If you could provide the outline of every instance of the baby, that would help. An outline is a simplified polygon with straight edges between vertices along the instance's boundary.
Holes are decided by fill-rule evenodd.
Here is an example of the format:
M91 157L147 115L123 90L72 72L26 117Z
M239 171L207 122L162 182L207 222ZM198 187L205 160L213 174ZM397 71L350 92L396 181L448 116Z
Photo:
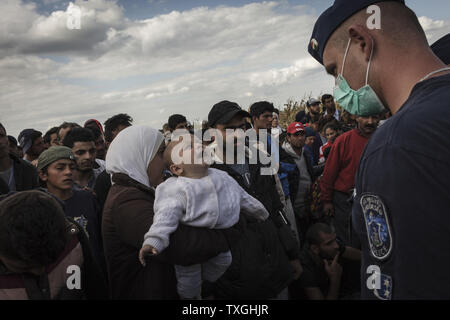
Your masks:
M153 224L145 236L143 246L139 254L140 261L145 267L145 255L156 255L169 246L169 235L176 230L179 223L195 227L201 227L217 229L229 228L238 222L241 209L247 215L262 221L268 218L269 214L263 205L240 187L238 183L225 172L210 168L202 160L200 164L194 164L195 154L201 154L203 147L201 142L194 142L193 136L187 134L169 143L164 153L165 160L172 174L176 176L168 179L157 187L155 196ZM228 268L232 261L231 251L220 254L202 264L187 266L176 265L175 269L178 283L177 288L179 294L182 299L199 299L201 295L201 288L202 280L213 282L219 279Z

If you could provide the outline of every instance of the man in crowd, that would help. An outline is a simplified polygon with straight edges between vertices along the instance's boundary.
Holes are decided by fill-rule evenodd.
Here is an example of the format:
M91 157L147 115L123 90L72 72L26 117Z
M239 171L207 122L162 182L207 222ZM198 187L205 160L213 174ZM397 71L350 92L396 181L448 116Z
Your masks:
M324 12L317 21L309 45L309 53L324 66L328 73L336 77L338 85L334 95L338 103L344 108L358 114L365 111L381 112L385 106L394 114L370 139L361 158L356 179L353 212L353 224L361 242L363 257L361 270L366 270L371 265L380 269L377 274L381 288L367 286L368 274L361 274L362 299L450 299L450 275L448 271L450 260L450 217L448 213L450 178L449 162L450 150L450 68L431 51L424 31L415 13L406 6L404 1L346 0L337 0L332 7ZM371 17L366 8L374 4L378 7L381 19L379 28L371 28L366 24ZM365 87L361 96L364 102L360 104L343 97Z
M236 103L228 101L221 101L213 106L208 116L208 122L211 128L215 128L217 134L214 142L216 161L212 167L228 172L247 192L263 203L271 216L265 221L258 224L241 215L241 219L246 219L245 226L242 231L242 239L236 246L232 246L233 262L227 271L211 288L214 296L220 299L234 299L257 298L261 299L274 298L287 298L287 287L294 278L298 278L301 272L301 268L298 260L299 248L290 228L280 213L282 206L279 195L275 187L274 175L261 175L262 165L249 163L248 152L243 165L236 162L237 150L242 150L241 145L244 141L245 118L250 116L247 112L241 109ZM227 159L227 153L226 148L234 148L234 159ZM227 129L234 129L234 134L226 133ZM271 255L271 259L266 259L267 255ZM224 145L221 151L220 145ZM234 164L225 164L229 162Z
M95 141L96 155L96 159L104 161L105 160L106 152L106 146L103 134L99 128L94 126L89 126L85 128L89 130L90 130L93 135Z
M335 105L334 97L332 95L328 94L324 94L321 98L323 107L324 107L324 112L323 117L321 123L321 128L322 128L328 123L332 121L332 122L337 123L340 121L340 114Z
M308 112L305 116L303 121L305 122L303 123L315 123L320 121L322 117L322 114L320 108L320 101L314 98L310 98L306 103L306 106L308 110Z
M104 278L92 254L88 240L82 228L71 219L65 217L61 204L49 194L41 191L26 191L9 196L0 203L0 300L80 300L107 299L107 292Z
M57 146L59 145L58 136L58 131L59 127L53 127L46 132L43 138L45 147L45 149L47 149L52 146Z
M297 220L297 226L303 244L306 231L309 225L309 220L308 199L311 186L315 178L312 165L309 158L304 151L306 136L306 131L304 125L299 122L293 122L288 127L286 140L282 147L294 160L300 176L296 180L296 192L292 194L293 198L293 207ZM294 192L292 188L294 182L290 182L291 192Z
M53 147L43 152L39 158L38 164L38 168L40 179L44 182L49 193L53 195L65 204L65 211L66 215L71 217L87 232L93 251L95 257L104 270L106 270L102 247L101 229L99 220L101 216L100 208L94 196L91 192L74 188L74 174L76 171L76 166L74 154L70 148L62 146Z
M350 244L351 231L350 227L351 209L351 204L349 200L353 192L355 177L361 155L368 140L378 127L379 117L376 115L367 117L357 116L357 128L343 134L336 139L330 151L325 167L320 186L324 212L326 215L334 217L334 225L336 233L346 244Z
M9 149L9 143L6 131L3 125L0 122L0 194L6 194L12 191L22 191L34 189L39 187L38 177L36 169L32 165L11 153Z
M18 146L18 143L15 137L8 135L9 147L9 152L14 155L20 159L23 159L23 153L22 149Z
M272 127L273 113L275 109L272 103L265 101L261 101L252 104L250 108L250 113L252 121L253 127L258 134L261 128L262 129L268 130Z
M352 269L352 265L358 265L361 259L361 251L344 245L336 236L329 225L322 223L316 223L309 228L306 235L306 242L301 255L302 266L304 271L299 280L301 289L296 292L298 298L305 298L311 300L337 300L340 298L355 298L355 290L360 289L349 286L351 279L347 278L352 275L345 271ZM356 267L356 278L359 278L358 270Z
M175 115L171 115L168 120L168 125L171 132L172 132L178 129L188 129L188 125L186 117L180 114L173 114Z
M73 128L81 128L81 126L79 124L71 122L63 122L58 128L58 140L61 146L63 140L64 140L66 134Z
M20 145L23 149L24 155L24 160L30 163L38 159L39 155L45 150L44 141L43 143L42 133L36 130L32 129L25 129L20 133L18 138Z
M279 141L278 142L278 148L276 148L274 143L272 147L272 138L271 133L273 117L275 113L275 109L272 103L265 101L262 101L251 104L250 108L250 114L252 121L254 131L255 130L258 137L258 147L269 155L271 155L273 160L279 163L278 172L274 174L275 183L282 203L285 209L286 218L288 219L297 241L300 241L296 224L295 216L289 196L289 175L294 174L295 164L294 160L282 149ZM260 141L262 130L265 130L267 139L266 141ZM275 137L279 140L281 131Z
M114 116L106 120L104 124L104 132L106 144L106 148L108 148L110 144L120 131L132 125L133 121L133 118L127 114L122 113Z
M76 160L76 168L73 179L80 188L86 188L93 189L95 186L97 177L105 170L105 164L103 160L96 159L96 152L94 136L89 129L81 128L74 128L67 133L63 141L63 145L72 149Z
M91 120L86 121L84 127L90 130L94 136L96 149L96 158L101 160L105 160L106 154L106 146L103 129L99 121L98 121L94 119L89 119Z

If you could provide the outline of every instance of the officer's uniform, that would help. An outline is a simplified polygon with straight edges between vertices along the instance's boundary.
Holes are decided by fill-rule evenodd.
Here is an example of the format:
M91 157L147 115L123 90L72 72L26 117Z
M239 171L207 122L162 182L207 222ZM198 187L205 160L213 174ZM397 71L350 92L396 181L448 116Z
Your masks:
M450 65L450 33L441 38L431 45L431 48L436 56L440 58L445 64Z
M450 97L450 74L418 82L401 109L372 135L362 155L356 179L352 219L354 228L360 239L362 247L361 291L363 299L450 299ZM353 14L378 1L370 0L337 0L334 5L321 16L316 24L309 48L310 53L321 63L324 48L329 37L338 26ZM368 268L372 270L379 270L382 274L376 278L367 273Z

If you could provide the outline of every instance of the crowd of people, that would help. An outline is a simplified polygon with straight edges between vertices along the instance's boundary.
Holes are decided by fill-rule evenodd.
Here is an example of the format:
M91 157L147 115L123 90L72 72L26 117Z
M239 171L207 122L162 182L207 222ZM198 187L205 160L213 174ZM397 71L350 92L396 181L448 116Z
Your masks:
M331 10L325 11L316 24L309 48L310 54L337 78L334 93L309 99L292 123L282 126L279 110L269 101L254 102L246 112L235 102L224 100L213 105L200 131L201 137L184 115L172 114L161 130L133 124L133 118L123 113L112 116L102 124L93 118L82 124L64 122L43 134L36 129L24 129L17 138L7 135L7 123L0 123L0 299L133 299L234 300L238 299L309 300L420 298L448 297L445 263L448 257L448 219L441 214L448 212L448 136L449 122L448 94L450 69L430 51L415 15L400 1L353 1L359 5L351 7L337 0ZM380 71L396 68L387 54L380 57L380 48L374 53L374 44L382 43L392 55L403 53L400 32L409 34L408 42L422 58L420 66L398 70L409 73L401 79L382 78ZM366 6L377 2L386 13L386 23L395 30L394 18L404 22L394 46L388 34L379 35L362 27ZM353 86L360 81L362 90L354 91L344 77L344 64L352 64L356 69L345 71ZM373 287L367 284L367 267L379 268ZM371 61L386 66L371 75L373 88L368 83ZM276 160L276 171L264 171L273 165L263 161L266 155ZM417 254L425 258L417 268L422 276L414 279ZM366 79L349 77L357 69L365 70ZM427 249L424 233L438 246ZM438 256L442 258L443 266L432 265ZM199 153L212 155L194 162Z
M183 134L194 135L193 127L184 115L171 115L161 131L145 126L133 126L133 120L128 114L116 114L103 124L90 118L82 125L65 122L43 134L35 129L22 130L17 140L8 135L4 125L0 125L0 182L3 208L14 202L14 209L3 209L2 217L10 222L9 238L1 241L14 242L18 252L0 251L0 259L3 272L0 277L12 277L26 274L36 282L27 281L3 297L18 298L29 292L31 283L42 292L42 283L51 283L51 265L61 271L74 261L63 257L78 247L84 282L95 276L97 286L83 286L79 296L99 298L130 299L332 299L357 297L359 290L359 264L361 253L352 243L349 226L350 210L346 202L350 195L357 164L364 144L377 127L379 116L343 118L338 110L331 95L324 95L321 100L309 99L306 110L298 113L294 122L285 128L279 125L279 112L271 102L263 101L252 104L248 113L235 102L221 101L213 106L201 130L215 129L223 133L224 146L238 149L238 145L224 143L233 135L253 131L258 135L265 129L269 132L266 143L260 144L269 153L278 153L279 170L272 175L261 174L262 162L252 164L248 159L241 164L226 159L227 151L216 152L214 164L196 164L173 160L173 150L178 147L191 159L196 148L201 152L217 145L217 141L183 142ZM46 222L40 232L27 232L19 229L26 214L30 224ZM65 229L50 232L57 224L61 214L65 215L69 229L65 238L57 239ZM59 286L49 288L48 297L74 298ZM276 130L280 139L277 151L270 146ZM53 211L52 215L41 217L50 207ZM29 204L18 208L20 202Z

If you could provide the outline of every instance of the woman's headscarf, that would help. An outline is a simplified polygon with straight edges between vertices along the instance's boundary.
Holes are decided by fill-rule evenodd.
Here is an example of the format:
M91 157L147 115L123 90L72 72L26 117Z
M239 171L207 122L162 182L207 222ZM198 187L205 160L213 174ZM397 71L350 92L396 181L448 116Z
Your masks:
M150 186L147 170L149 163L153 160L165 137L157 130L147 126L131 126L121 131L113 141L108 150L106 157L106 169L108 173L122 173L127 175L131 178L143 184L148 187Z

